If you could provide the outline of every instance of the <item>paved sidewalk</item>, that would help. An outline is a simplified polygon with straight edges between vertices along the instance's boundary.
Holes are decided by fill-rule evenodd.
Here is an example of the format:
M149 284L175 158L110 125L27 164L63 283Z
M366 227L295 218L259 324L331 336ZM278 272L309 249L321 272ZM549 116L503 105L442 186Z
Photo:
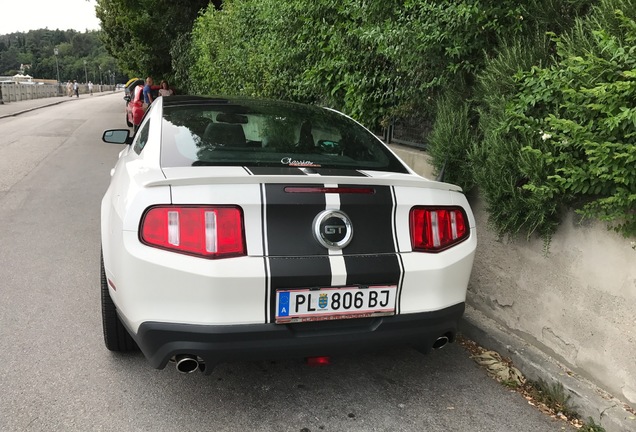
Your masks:
M37 109L49 106L71 101L73 98L65 97L52 97L50 98L45 98L26 100L15 102L5 102L4 104L0 104L0 118L3 118L17 115Z
M604 427L606 432L636 432L636 415L625 409L625 404L603 391L583 377L569 370L554 359L536 347L526 342L477 310L467 305L466 312L460 324L460 332L469 339L474 341L483 347L499 352L502 356L510 358L518 369L528 378L535 381L541 379L549 383L561 383L567 394L571 397L570 402L585 422L589 416L598 424Z
M0 119L8 117L14 116L41 108L62 103L74 101L77 97L60 96L58 97L53 97L19 101L17 102L4 102L4 104L0 104ZM94 93L92 97L106 96L114 93L110 91L106 91L99 93ZM85 94L81 94L79 99L85 98L89 98L92 96Z

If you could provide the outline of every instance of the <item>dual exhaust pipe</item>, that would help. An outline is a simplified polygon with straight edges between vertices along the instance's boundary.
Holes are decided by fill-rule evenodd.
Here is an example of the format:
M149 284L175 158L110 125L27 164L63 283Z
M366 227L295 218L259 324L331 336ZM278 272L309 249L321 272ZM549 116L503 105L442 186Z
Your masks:
M200 359L196 356L188 354L181 354L174 357L174 359L177 371L181 373L186 374L192 373L198 370L202 372L205 370L205 363L199 360ZM443 348L449 341L449 338L446 334L437 338L431 347L435 350Z

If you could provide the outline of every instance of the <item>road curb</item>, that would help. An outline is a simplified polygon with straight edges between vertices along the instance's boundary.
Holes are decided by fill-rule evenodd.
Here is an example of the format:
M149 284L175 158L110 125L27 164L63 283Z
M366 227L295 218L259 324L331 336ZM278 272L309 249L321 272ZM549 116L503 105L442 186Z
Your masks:
M540 350L509 331L471 306L467 306L466 311L459 327L461 333L481 346L488 349L496 351L505 357L509 357L520 371L528 378L535 381L540 378L549 383L559 381L570 396L571 405L584 421L590 417L608 432L626 432L636 430L636 417L625 409L623 403L617 399L609 395L587 380L569 370L557 361Z
M33 107L19 111L13 112L8 114L4 114L0 115L0 119L15 116L32 111L43 108L59 104L66 102L69 102L66 100L59 100L61 101L57 101Z

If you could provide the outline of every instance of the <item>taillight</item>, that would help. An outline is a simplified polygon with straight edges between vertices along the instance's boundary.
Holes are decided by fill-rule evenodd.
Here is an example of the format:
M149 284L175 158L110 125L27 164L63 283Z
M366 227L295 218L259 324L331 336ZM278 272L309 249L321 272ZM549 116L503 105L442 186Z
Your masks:
M410 212L410 228L412 245L413 251L430 252L438 252L448 248L466 239L469 235L469 229L467 216L463 209L459 207L413 207Z
M186 254L194 255L212 259L246 255L243 227L243 218L241 208L234 206L156 206L148 209L141 221L140 234L141 241L147 245Z

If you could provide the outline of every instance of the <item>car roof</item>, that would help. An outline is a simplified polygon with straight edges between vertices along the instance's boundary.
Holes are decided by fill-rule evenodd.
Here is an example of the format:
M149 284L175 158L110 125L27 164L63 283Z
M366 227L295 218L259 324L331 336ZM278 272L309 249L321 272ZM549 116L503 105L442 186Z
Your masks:
M213 105L239 105L244 104L253 105L268 106L272 108L279 107L286 107L290 108L294 107L298 109L323 110L324 108L314 105L305 104L288 101L253 97L239 96L218 96L214 95L210 96L184 95L175 95L164 99L163 103L164 107L182 106Z
M128 80L124 85L124 87L128 87L129 86L134 82L139 80L143 80L140 78L136 77Z
M131 80L125 85L125 89L132 89L136 87L138 85L142 85L142 87L145 83L146 82L142 79L136 78L138 79L132 80Z
M212 96L205 96L183 95L175 95L168 98L164 99L164 106L185 105L207 103L227 103L231 100L237 100L238 98L234 97Z

